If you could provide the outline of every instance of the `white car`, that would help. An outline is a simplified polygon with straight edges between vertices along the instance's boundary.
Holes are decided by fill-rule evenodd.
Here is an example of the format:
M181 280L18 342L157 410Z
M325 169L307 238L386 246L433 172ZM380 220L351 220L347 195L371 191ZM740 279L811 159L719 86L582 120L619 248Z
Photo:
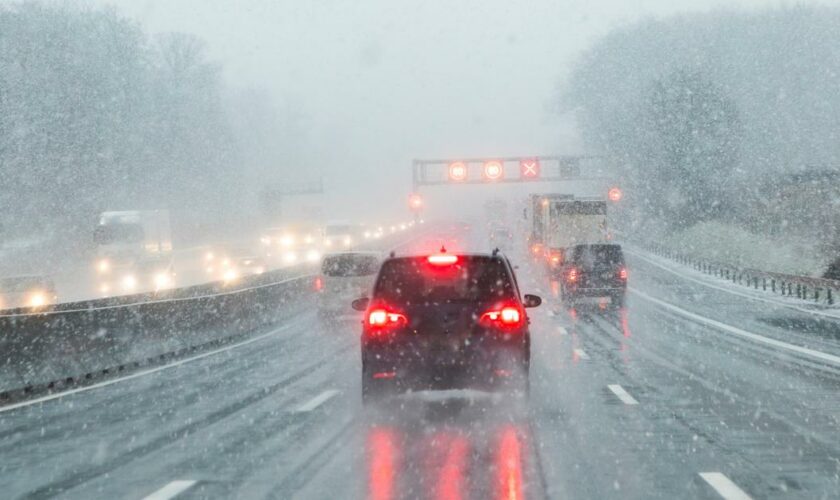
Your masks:
M365 252L359 251L328 254L322 259L321 273L316 279L315 287L318 293L319 314L323 318L329 319L351 314L356 316L351 306L352 301L361 296L367 296L372 288L373 282L381 264L381 255L377 252Z

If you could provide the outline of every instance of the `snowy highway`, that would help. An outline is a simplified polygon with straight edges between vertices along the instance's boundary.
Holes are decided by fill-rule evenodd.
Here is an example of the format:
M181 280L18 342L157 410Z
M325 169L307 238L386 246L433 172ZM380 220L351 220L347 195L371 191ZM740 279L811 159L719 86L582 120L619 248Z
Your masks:
M243 341L121 379L113 379L74 393L0 409L0 488L4 497L123 498L500 498L836 498L840 489L840 399L840 320L751 298L711 278L695 276L690 270L635 249L627 254L631 288L626 308L616 311L565 308L552 296L550 284L515 253L522 292L542 294L545 303L531 312L533 345L530 400L466 391L414 394L363 408L360 398L359 317L351 313L329 322L318 318L314 306L281 326L254 333ZM477 231L445 236L469 249L487 250ZM427 236L404 252L438 245L442 238Z

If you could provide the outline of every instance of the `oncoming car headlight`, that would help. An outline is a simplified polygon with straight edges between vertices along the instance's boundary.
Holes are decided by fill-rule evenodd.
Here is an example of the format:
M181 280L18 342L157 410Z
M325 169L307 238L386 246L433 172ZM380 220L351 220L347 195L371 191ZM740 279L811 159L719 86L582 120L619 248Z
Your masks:
M172 278L169 273L163 272L155 274L154 279L154 285L157 290L170 287L172 283Z
M229 282L237 279L238 277L238 273L233 269L229 269L224 272L223 277L224 281Z
M108 259L102 259L97 262L96 267L98 272L102 274L109 272L111 267L110 262Z
M123 277L121 284L124 290L134 290L137 285L137 278L133 275L127 275Z
M306 260L309 262L316 262L321 259L319 258L321 257L320 253L316 250L309 250L306 255Z
M40 291L37 291L30 294L27 300L27 306L33 308L37 308L45 306L47 303L47 297L45 293Z

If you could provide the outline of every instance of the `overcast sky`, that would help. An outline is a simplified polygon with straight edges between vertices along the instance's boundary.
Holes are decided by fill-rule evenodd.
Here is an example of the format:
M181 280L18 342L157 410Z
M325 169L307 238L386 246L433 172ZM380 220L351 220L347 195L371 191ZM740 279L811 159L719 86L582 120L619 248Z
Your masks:
M551 103L576 54L614 27L646 17L723 8L747 9L794 4L772 0L442 0L294 0L88 0L93 3L115 5L120 12L139 20L148 31L185 31L204 37L213 56L224 65L226 78L233 84L266 88L280 100L290 101L306 117L309 131L319 149L317 161L328 163L326 171L334 183L358 185L362 176L369 185L391 186L408 178L411 158L431 157L578 152L579 148L571 120L551 113Z

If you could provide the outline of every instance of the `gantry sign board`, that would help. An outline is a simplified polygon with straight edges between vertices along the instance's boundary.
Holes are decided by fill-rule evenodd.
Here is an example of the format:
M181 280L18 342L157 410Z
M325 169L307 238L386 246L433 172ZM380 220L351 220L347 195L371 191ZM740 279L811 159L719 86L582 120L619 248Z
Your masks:
M581 170L589 170L586 165L602 157L590 156L532 156L526 157L448 159L418 159L413 161L413 171L412 176L414 192L421 186L428 186L462 184L514 183L535 182L554 182L568 180L582 180L597 179L597 176L589 175L581 176Z

